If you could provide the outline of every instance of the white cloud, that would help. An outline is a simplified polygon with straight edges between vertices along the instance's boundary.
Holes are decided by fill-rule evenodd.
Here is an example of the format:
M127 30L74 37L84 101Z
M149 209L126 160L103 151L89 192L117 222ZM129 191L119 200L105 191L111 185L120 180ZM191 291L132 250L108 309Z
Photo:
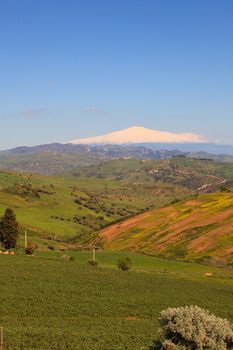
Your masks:
M87 113L96 113L100 111L97 107L91 106L93 107L89 107L82 109L82 112Z
M46 114L47 112L47 110L43 108L39 108L35 109L26 109L20 112L20 116L21 114L22 116L30 118L42 116Z

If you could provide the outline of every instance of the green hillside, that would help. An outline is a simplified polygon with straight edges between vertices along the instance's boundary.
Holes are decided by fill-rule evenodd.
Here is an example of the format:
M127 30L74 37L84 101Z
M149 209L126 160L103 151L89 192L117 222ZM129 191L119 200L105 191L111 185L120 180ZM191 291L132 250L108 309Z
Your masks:
M160 182L183 186L195 190L207 184L213 185L213 191L224 181L229 182L229 186L233 188L233 164L225 163L221 163L205 160L199 160L195 159L178 157L177 158L162 160L137 160L133 159L125 160L121 159L117 160L107 161L102 163L80 168L75 171L72 171L73 176L78 177L85 177L118 180L127 180L136 183L150 183Z
M143 184L139 186L130 182L125 182L106 179L75 178L69 177L55 177L0 171L0 215L2 215L6 207L12 207L15 211L19 222L22 228L28 228L34 240L44 239L46 244L51 243L51 239L58 243L77 243L75 244L87 243L96 232L107 225L146 210L163 205L171 201L174 195L178 197L182 197L188 195L189 191L183 188L177 186L166 184L156 184L151 185Z
M173 258L188 259L202 259L206 256L218 256L229 263L231 255L224 249L218 249L220 244L227 248L231 242L231 237L226 238L222 233L223 228L221 221L218 227L225 240L220 242L213 238L211 247L201 252L189 248L189 241L194 239L192 235L187 238L188 233L178 234L177 239L182 241L178 244L167 242L162 248L155 243L161 230L166 237L165 228L173 233L172 223L175 219L169 215L163 214L163 208L160 213L165 218L164 229L160 227L160 214L154 213L151 217L149 232L141 228L137 215L182 200L194 197L203 192L212 192L221 190L221 193L200 197L200 206L193 206L180 202L171 206L177 221L183 218L183 214L178 214L185 212L185 217L194 214L198 211L200 215L194 218L191 226L186 229L190 230L199 225L199 216L207 215L214 218L215 210L220 211L225 210L225 200L231 204L232 192L233 165L200 160L181 158L175 158L170 160L154 161L126 160L113 160L94 165L81 167L77 170L58 176L47 176L23 173L0 171L0 216L8 206L15 210L20 226L21 234L27 228L30 239L38 243L41 249L50 247L63 248L72 245L86 247L91 244L109 247L115 249L131 249ZM98 232L102 230L112 230L111 224L117 223L117 230L123 226L126 219L134 220L132 231L123 232L123 237L106 244L98 237ZM206 224L207 228L197 229L196 238L206 233L211 228ZM208 204L212 209L207 213L202 201ZM128 240L131 234L135 237Z

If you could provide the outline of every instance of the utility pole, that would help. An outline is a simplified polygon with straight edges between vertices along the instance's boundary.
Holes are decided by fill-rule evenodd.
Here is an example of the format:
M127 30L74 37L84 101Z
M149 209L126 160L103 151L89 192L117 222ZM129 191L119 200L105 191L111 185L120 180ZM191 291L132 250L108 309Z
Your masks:
M26 250L28 245L27 238L27 231L25 228L25 248ZM1 349L0 348L0 350L1 350Z
M92 260L95 261L96 259L96 252L94 247L93 250L93 255Z
M3 350L3 328L1 325L0 332L0 337L1 335L0 344L0 350Z

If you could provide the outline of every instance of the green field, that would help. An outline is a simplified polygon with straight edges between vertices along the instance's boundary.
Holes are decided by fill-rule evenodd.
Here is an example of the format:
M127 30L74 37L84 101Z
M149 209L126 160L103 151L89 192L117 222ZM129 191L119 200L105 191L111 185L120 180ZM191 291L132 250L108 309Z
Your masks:
M0 308L0 324L4 327L5 345L4 350L55 350L80 349L97 350L147 349L156 337L158 332L158 319L160 311L170 306L175 306L196 304L211 311L218 316L225 317L233 322L233 314L231 306L233 294L233 281L232 274L227 270L207 267L196 264L170 261L141 255L128 254L133 262L133 269L129 273L116 270L116 260L125 253L103 252L97 253L99 267L95 268L88 266L86 262L91 257L91 252L74 252L66 253L74 256L74 261L66 262L61 259L61 253L56 252L46 253L38 252L35 257L28 257L19 252L17 256L0 256L0 272L2 277L0 288L1 301ZM213 272L213 279L208 279L204 276L206 272Z

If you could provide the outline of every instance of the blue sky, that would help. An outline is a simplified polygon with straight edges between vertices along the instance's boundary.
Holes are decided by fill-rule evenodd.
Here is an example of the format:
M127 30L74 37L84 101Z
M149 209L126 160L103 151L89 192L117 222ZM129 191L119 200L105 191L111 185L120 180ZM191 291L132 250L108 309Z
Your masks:
M233 144L233 0L54 0L5 0L0 2L0 110L1 130L0 149L21 145L30 145L92 136L137 125L174 132L194 132L204 135L210 140Z

